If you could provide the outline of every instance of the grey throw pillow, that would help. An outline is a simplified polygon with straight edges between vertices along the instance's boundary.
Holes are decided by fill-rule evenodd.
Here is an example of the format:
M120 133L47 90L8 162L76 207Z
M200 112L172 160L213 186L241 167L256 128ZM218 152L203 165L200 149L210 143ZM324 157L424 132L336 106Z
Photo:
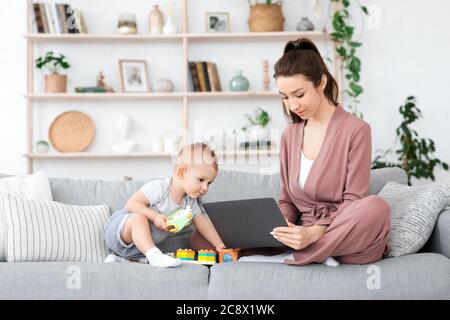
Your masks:
M387 201L391 208L391 231L389 240L391 245L391 250L388 257L398 257L403 255L416 253L423 247L429 238L434 228L436 220L440 212L450 205L450 184L436 183L419 186L409 186L400 184L396 182L388 182L382 189L379 194Z

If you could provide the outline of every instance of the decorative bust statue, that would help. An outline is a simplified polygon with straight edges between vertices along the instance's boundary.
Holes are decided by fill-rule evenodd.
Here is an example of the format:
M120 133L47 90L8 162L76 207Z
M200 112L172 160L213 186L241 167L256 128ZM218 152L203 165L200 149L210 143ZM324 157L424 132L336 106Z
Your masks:
M112 150L117 153L127 153L135 151L137 144L136 140L128 138L132 128L132 121L130 117L126 115L123 115L116 119L115 123L115 127L117 134L117 138L115 142L112 146Z

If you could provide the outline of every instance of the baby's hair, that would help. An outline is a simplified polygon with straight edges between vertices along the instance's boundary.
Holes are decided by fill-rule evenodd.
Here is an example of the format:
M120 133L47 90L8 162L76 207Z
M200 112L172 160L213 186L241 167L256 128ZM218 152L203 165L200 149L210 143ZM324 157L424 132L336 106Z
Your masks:
M216 171L218 169L218 163L217 158L215 153L207 144L198 142L200 143L195 143L182 147L178 154L178 164L187 164L185 165L194 164L200 164L213 165Z

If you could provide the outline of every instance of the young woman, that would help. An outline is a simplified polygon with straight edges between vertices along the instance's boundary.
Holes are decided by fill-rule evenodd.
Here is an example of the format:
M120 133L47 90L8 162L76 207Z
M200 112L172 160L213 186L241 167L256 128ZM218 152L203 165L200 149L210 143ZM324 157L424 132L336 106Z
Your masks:
M308 39L300 39L286 44L283 56L276 62L274 76L283 101L284 113L290 124L281 137L280 156L281 191L279 206L288 223L288 227L277 227L272 235L281 242L295 250L285 263L302 265L315 262L323 262L329 257L335 257L340 263L363 264L378 261L389 251L388 240L390 225L390 208L383 198L376 196L368 196L371 166L371 130L368 124L345 110L337 103L338 89L337 83L329 72L315 44Z

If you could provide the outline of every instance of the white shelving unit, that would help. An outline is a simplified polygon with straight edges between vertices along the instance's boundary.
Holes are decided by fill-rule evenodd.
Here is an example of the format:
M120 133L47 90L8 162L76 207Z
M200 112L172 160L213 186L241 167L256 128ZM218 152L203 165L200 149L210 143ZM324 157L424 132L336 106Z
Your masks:
M24 37L27 43L27 92L24 96L27 101L27 151L24 155L27 159L27 173L33 173L33 161L38 160L65 159L105 159L169 158L171 154L161 153L119 154L109 153L102 154L84 153L35 154L33 150L34 146L33 135L33 103L40 101L134 101L169 100L177 100L181 102L181 115L184 132L189 132L189 102L197 100L232 99L252 99L265 98L276 99L279 95L275 92L226 92L190 92L188 86L188 76L189 44L204 42L243 42L276 41L284 42L302 37L308 37L314 40L322 40L331 41L328 33L316 31L302 32L223 33L219 34L201 33L188 33L188 0L183 0L183 15L182 32L178 34L164 35L125 35L103 34L37 34L32 32L33 0L27 0L27 10L28 20L27 33ZM89 94L83 93L70 93L56 94L38 93L34 91L34 46L43 43L111 43L119 45L130 43L181 43L182 47L181 51L183 83L181 92L165 93L144 93L140 94L120 93ZM268 156L278 154L278 148L260 151L254 150L218 153L219 156L236 156L257 155ZM339 75L339 67L335 64L335 74ZM333 58L336 62L337 57L333 49L334 54ZM189 138L185 133L184 142Z

